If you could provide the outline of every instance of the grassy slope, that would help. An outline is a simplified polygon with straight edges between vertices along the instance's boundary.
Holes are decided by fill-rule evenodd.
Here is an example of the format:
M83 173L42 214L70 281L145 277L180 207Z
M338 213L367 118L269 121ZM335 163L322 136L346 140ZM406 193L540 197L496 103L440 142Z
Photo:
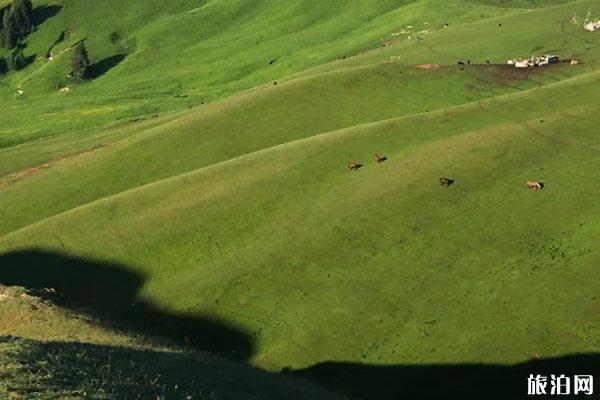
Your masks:
M599 259L595 238L600 228L594 184L598 144L590 117L594 104L580 104L580 96L594 97L597 90L597 73L567 83L478 104L328 134L268 150L123 194L42 222L2 239L4 249L40 246L97 258L118 260L150 276L140 296L179 312L193 310L202 314L217 315L259 334L258 362L269 367L302 366L325 360L359 360L403 363L477 360L510 362L538 353L548 355L597 349L598 328L588 318L598 306L596 282L588 279ZM344 161L355 156L365 159L382 148L390 158L389 162L350 174L344 171ZM524 180L534 177L546 181L546 191L534 194L523 189ZM436 186L436 178L446 173L458 179L456 186L446 191ZM331 311L326 314L313 312L326 304ZM510 351L502 344L515 342ZM554 310L551 318L544 310Z
M162 341L107 329L99 320L92 319L84 313L69 311L53 303L57 300L47 296L39 297L17 287L0 287L0 333L0 397L10 399L116 399L137 399L141 398L164 399L279 399L284 397L298 399L333 399L337 397L302 380L266 373L242 364L225 361L209 355L184 348L165 347Z
M521 89L535 87L537 83L565 77L577 72L570 67L559 68L546 74L523 75L513 79L505 68L476 68L466 71L453 67L437 71L430 71L385 64L380 66L347 71L289 84L210 106L202 114L194 113L139 133L94 153L81 156L66 168L53 169L6 188L0 201L2 205L0 213L6 221L0 229L0 233L5 233L44 218L96 199L262 149L350 126L447 107ZM445 97L432 97L439 90L445 91ZM288 112L293 114L292 118L285 117ZM301 115L311 115L308 121ZM40 179L47 183L40 187Z
M568 25L563 32L560 25L576 9L586 10L592 2L505 17L500 21L538 30L510 30L505 41L491 35L498 22L481 22L430 35L430 47L411 42L313 70L304 79L250 93L164 120L152 120L136 126L90 134L88 138L60 138L2 151L4 172L15 172L23 166L20 155L28 154L42 161L63 153L68 144L74 153L99 143L114 142L112 146L64 162L1 190L3 233L36 223L0 239L0 252L23 248L40 247L123 263L148 277L139 296L172 312L214 316L253 332L258 342L254 362L266 368L301 367L332 360L397 364L433 362L514 362L539 354L543 356L599 350L597 323L589 318L600 308L593 276L599 253L594 238L600 233L595 172L599 168L596 107L600 83L593 51L598 42ZM491 59L526 53L541 44L585 59L583 68L562 68L514 81L490 68L462 71L452 68L424 71L400 65L377 65L393 54L402 54L404 64L427 62L454 63L458 56ZM374 152L384 152L390 161L349 174L343 169L350 157L367 161ZM580 77L545 87L455 107L446 107L525 89L576 75ZM523 190L523 181L532 178L544 180L548 188L535 194ZM446 191L435 186L439 175L455 176L457 184ZM46 220L53 215L111 194L116 195ZM34 343L18 343L19 350L41 345Z
M7 113L0 134L0 146L5 146L40 137L72 132L117 121L125 121L140 115L150 115L193 106L297 72L363 49L378 47L386 37L406 24L415 24L415 30L428 22L439 28L449 13L456 24L510 12L502 8L467 5L461 0L452 0L443 11L431 1L416 3L405 0L362 0L360 4L351 7L342 1L286 3L264 0L241 1L237 0L199 2L194 0L130 2L124 3L113 0L96 9L76 0L65 0L60 2L52 1L47 5L63 5L59 12L41 25L28 41L26 54L38 57L34 63L23 71L4 78L2 107ZM125 53L127 57L107 74L83 86L71 85L72 91L66 95L58 92L59 85L64 84L70 53L64 50L81 38L88 38L92 61L97 62ZM40 59L65 29L72 33L54 48L55 58L51 63ZM16 87L21 87L25 92L21 97L16 94Z
M0 332L4 335L16 336L42 340L61 341L74 341L93 342L99 344L109 344L121 346L133 346L140 345L142 341L110 329L100 328L101 323L81 314L70 312L54 304L52 296L33 295L21 287L8 287L0 286L0 304L2 311L0 318Z
M18 187L5 189L0 213L5 213L5 223L0 232L6 232L95 199L271 146L341 128L450 106L522 89L557 80L594 68L595 60L593 53L586 57L586 65L578 68L563 67L528 76L511 76L504 70L480 68L461 71L455 68L445 68L442 73L416 70L401 63L388 64L387 49L376 53L385 53L364 66L361 57L357 62L359 66L336 64L336 69L326 74L311 75L280 85L257 90L183 114L153 129L138 129L130 126L124 130L116 129L116 134L128 138L109 152L99 152L97 159L80 160L77 165L23 183L30 188ZM573 8L564 6L550 11L529 13L506 18L503 25L540 26L538 30L509 31L510 40L500 41L490 31L497 32L497 23L483 21L472 25L477 37L483 38L475 43L467 42L465 28L433 36L426 43L439 50L431 54L429 48L418 44L400 44L394 54L407 54L416 62L455 62L442 55L460 47L463 54L476 53L482 59L503 60L514 52L527 53L534 43L559 43L568 46L568 55L586 55L589 37L575 27L569 26L563 31L561 22ZM32 155L19 147L2 151L7 164L0 163L0 171L15 172L13 159L23 160ZM578 9L589 7L589 2L579 2ZM41 153L45 150L43 143L33 148ZM511 42L518 40L525 42L515 47ZM540 23L551 18L555 21L546 25ZM47 185L39 186L39 179L44 179ZM311 115L309 121L300 115ZM142 134L132 136L136 130Z

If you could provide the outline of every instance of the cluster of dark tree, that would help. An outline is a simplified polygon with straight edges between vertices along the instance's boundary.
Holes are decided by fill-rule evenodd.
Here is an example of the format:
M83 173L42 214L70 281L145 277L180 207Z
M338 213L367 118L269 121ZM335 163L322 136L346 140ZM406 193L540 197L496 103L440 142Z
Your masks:
M11 53L7 59L0 57L0 74L9 71L16 71L21 69L26 66L27 62L24 56L22 48L15 48Z
M4 9L0 10L0 46L12 50L7 59L0 58L0 72L4 72L7 70L19 70L25 66L26 60L23 54L23 47L20 41L33 31L34 26L32 18L33 6L31 0L13 0L12 4Z
M1 11L2 16L1 20L0 39L0 45L5 48L12 49L18 46L21 40L25 38L33 30L34 26L32 18L33 6L31 0L13 0L12 4Z
M13 0L11 5L0 10L0 47L11 50L7 59L0 57L0 74L10 70L14 71L19 70L25 66L27 62L26 58L24 57L22 40L26 38L34 29L32 0ZM90 66L88 52L84 40L74 46L72 58L72 70L69 76L74 79L81 80L88 78Z
M71 64L72 70L69 76L73 79L84 80L89 77L90 63L87 49L84 41L80 41L73 49Z

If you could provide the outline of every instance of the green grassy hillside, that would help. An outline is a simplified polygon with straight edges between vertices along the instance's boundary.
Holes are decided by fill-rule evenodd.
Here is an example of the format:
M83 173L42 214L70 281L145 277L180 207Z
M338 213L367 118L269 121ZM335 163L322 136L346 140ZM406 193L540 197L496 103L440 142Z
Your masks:
M170 386L184 363L193 363L182 379L189 383L200 373L219 398L238 398L239 392L225 390L230 374L243 374L241 386L253 385L250 393L261 393L262 384L275 386L263 393L274 398L298 384L292 379L258 370L295 372L354 398L389 398L414 391L387 385L395 374L424 376L430 365L468 365L449 374L477 374L473 365L493 364L485 382L505 365L511 375L530 367L526 360L588 353L554 360L548 365L573 367L575 360L592 369L600 348L600 285L595 277L599 260L599 167L600 36L570 22L573 15L583 16L597 4L593 1L446 1L394 1L326 2L224 1L132 2L88 10L80 0L62 0L27 41L27 51L38 54L66 28L73 32L54 48L57 53L86 36L93 60L127 54L119 63L91 82L74 85L70 93L57 93L70 51L1 78L6 108L0 142L0 284L34 290L55 289L62 308L48 311L45 326L65 326L69 336L42 332L18 318L19 303L1 303L0 333L29 339L3 339L0 354L28 372L36 350L56 354L65 366L85 347L83 373L105 363L108 350L126 378L98 397L122 394L127 381L160 374ZM37 389L77 398L85 388L68 382L55 387L43 380L45 366L38 375L10 375L22 391L30 381ZM520 71L505 65L507 59L549 53L580 61ZM180 355L141 342L136 335L186 346ZM360 385L362 374L380 376L378 388ZM543 191L527 191L526 180L543 181ZM137 392L144 398L156 390L144 380ZM239 362L207 361L207 351ZM449 188L438 185L442 175L456 180ZM351 159L363 164L356 172L345 169ZM80 329L74 315L92 321ZM375 153L387 157L382 164L371 161ZM222 374L212 362L228 364ZM101 378L114 383L116 377L109 372ZM181 394L162 390L167 399ZM19 84L25 94L12 94Z
M598 144L589 115L595 104L582 105L577 97L584 93L594 96L597 73L539 89L437 112L338 131L255 153L89 204L4 236L1 241L4 250L30 247L49 249L92 258L117 260L148 278L136 298L168 307L170 312L215 315L249 329L258 339L257 361L272 367L305 366L318 361L351 359L379 362L471 361L486 353L486 361L515 361L533 354L593 350L597 345L597 325L588 323L589 309L574 304L597 308L595 281L584 278L594 271L598 249L593 239L599 230L594 181ZM26 285L28 272L19 262L7 262L4 279ZM541 193L530 193L523 187L526 179L543 179L548 187ZM356 173L345 172L345 162L352 157L368 163ZM438 187L437 178L442 175L453 176L458 182L448 190ZM374 166L368 158L377 151L388 155L389 161ZM66 290L65 283L50 276L45 284ZM509 353L502 344L512 335L518 335ZM43 256L31 267L41 274L45 261ZM552 309L561 316L549 321L543 310ZM531 329L540 333L521 337L521 329ZM328 314L313 312L320 306L333 310ZM537 301L531 301L533 286Z
M266 148L357 125L428 112L537 86L543 83L566 78L583 70L562 65L547 72L517 74L505 67L475 67L467 70L452 66L432 70L386 64L373 67L365 67L291 82L276 88L267 88L208 106L204 111L185 114L149 129L140 130L123 138L125 131L119 137L101 141L105 147L83 154L64 168L49 170L45 173L4 189L0 214L6 217L0 232L4 233L90 201ZM19 154L11 158L26 159ZM435 96L441 90L445 96ZM42 179L47 185L38 185Z
M38 28L27 40L25 55L34 59L33 63L18 73L2 78L2 106L6 114L0 133L0 146L4 147L36 138L74 132L108 123L123 122L144 115L152 115L195 106L323 63L378 47L389 41L401 42L424 31L428 34L439 31L447 21L457 25L491 17L519 13L522 7L540 6L540 1L524 1L506 8L501 4L455 0L444 2L444 8L435 0L418 1L400 0L373 1L363 0L352 7L343 1L286 3L264 0L241 1L237 0L217 1L180 0L167 2L156 0L137 2L104 1L99 8L78 0L35 2ZM81 39L87 39L97 78L87 85L73 85L66 80L71 46ZM51 62L43 58L50 49L56 55ZM69 84L71 93L59 93L59 87ZM16 88L21 88L24 93L18 96Z

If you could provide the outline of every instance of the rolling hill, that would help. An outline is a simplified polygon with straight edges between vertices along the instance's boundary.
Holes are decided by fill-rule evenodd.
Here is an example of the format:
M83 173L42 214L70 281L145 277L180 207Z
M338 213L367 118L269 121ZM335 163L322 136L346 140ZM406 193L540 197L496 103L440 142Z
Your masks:
M169 398L280 398L284 392L302 398L345 396L352 398L436 398L443 390L421 393L407 383L433 374L451 394L499 384L495 377L501 370L510 384L521 385L530 369L599 372L600 331L597 268L600 257L599 155L600 36L572 22L597 6L595 1L478 0L364 1L181 1L110 2L95 8L80 0L62 0L36 4L37 29L27 39L25 52L35 60L24 69L1 76L3 114L0 132L0 284L25 289L25 301L1 301L0 360L17 367L0 371L11 382L0 393L38 393L41 398L81 398L84 390L99 398L165 396ZM72 44L86 38L96 74L89 82L74 84L65 80ZM73 359L83 352L82 374L97 369L111 353L125 380L110 372L83 387L66 381ZM523 71L506 65L506 59L556 53L567 62ZM56 297L31 311L27 293L41 293L49 287ZM49 369L40 353L59 361L52 378L43 378ZM493 394L501 398L521 396L515 385ZM545 183L542 191L527 191L527 179ZM141 382L135 393L126 393L127 380ZM455 180L448 188L437 184L442 175ZM351 159L363 165L356 172L345 169ZM165 377L164 386L152 384L154 374ZM372 162L373 154L386 156L383 163ZM326 387L307 386L298 376ZM241 389L230 391L232 375ZM43 58L51 46L53 60ZM182 379L176 372L189 365Z

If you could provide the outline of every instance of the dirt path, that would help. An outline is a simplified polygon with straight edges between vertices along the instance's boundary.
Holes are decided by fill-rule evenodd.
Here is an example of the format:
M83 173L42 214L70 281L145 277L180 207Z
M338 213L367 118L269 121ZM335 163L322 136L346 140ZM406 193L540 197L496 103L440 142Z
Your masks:
M107 146L108 145L101 144L93 147L93 148L81 151L81 152L58 158L51 160L46 163L42 164L32 167L26 169L9 175L1 179L0 180L0 190L1 190L13 184L37 173L41 172L50 168L53 166L63 162L83 155L92 153Z

